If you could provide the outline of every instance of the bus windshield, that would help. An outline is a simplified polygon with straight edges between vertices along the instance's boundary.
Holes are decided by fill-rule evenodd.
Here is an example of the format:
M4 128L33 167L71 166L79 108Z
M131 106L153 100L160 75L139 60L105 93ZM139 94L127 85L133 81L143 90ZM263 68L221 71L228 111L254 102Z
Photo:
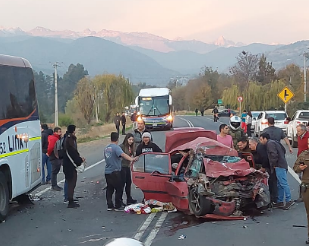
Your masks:
M169 114L169 96L167 95L168 96L154 97L145 97L140 99L140 111L141 115L150 116L160 116Z

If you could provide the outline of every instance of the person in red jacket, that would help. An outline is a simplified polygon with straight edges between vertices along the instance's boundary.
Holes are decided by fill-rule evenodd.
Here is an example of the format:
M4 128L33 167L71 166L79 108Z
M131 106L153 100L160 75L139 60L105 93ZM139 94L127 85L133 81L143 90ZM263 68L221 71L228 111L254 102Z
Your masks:
M56 143L60 138L61 140L62 131L61 133L61 128L55 126L53 135L48 136L48 147L47 154L49 157L52 165L51 182L52 190L60 191L63 189L57 185L57 175L59 172L62 164L62 160L58 159L55 155L54 152L54 148Z
M297 158L303 151L308 150L308 143L309 133L307 130L306 126L302 124L300 124L296 127L298 139L298 149ZM299 197L297 200L297 202L301 202L303 201L301 193L301 188L300 186L299 193ZM301 173L299 173L299 176L301 180Z

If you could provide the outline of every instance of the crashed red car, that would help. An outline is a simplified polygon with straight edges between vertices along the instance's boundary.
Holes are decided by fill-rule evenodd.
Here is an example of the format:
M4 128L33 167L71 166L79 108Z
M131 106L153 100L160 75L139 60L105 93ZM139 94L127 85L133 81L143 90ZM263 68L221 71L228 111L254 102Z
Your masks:
M243 212L248 208L254 207L259 209L267 207L270 202L270 196L267 181L267 174L254 169L250 165L245 159L239 157L238 152L216 141L216 133L212 131L208 131L201 128L182 128L166 133L166 143L165 147L166 153L146 153L140 156L139 160L134 163L131 167L133 183L142 190L145 200L154 199L163 202L172 202L175 207L180 211L200 217L216 219L243 219Z

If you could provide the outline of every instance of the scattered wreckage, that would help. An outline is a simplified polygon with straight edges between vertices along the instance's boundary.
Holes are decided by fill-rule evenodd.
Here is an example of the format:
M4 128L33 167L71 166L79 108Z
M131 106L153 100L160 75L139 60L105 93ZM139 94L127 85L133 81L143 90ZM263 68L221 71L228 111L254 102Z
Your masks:
M215 219L244 219L243 212L250 208L262 209L267 207L270 202L270 195L267 181L268 175L249 166L254 166L253 159L247 156L239 156L238 152L216 141L216 133L212 131L208 131L201 128L180 128L166 134L166 153L146 153L140 156L139 158L131 167L133 183L141 189L144 195L145 200L154 199L166 203L171 202L177 210L200 217Z

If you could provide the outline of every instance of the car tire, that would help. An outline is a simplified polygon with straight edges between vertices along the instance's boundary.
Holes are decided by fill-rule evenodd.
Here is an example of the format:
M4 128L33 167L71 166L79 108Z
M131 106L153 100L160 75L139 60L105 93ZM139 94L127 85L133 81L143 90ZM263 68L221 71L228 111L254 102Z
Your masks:
M5 176L1 171L0 174L0 222L4 221L8 213L9 209L9 190L6 177Z
M207 214L211 213L211 201L206 198L205 196L198 194L197 189L197 187L192 187L189 191L189 203L190 209L194 214L196 216L203 216Z

